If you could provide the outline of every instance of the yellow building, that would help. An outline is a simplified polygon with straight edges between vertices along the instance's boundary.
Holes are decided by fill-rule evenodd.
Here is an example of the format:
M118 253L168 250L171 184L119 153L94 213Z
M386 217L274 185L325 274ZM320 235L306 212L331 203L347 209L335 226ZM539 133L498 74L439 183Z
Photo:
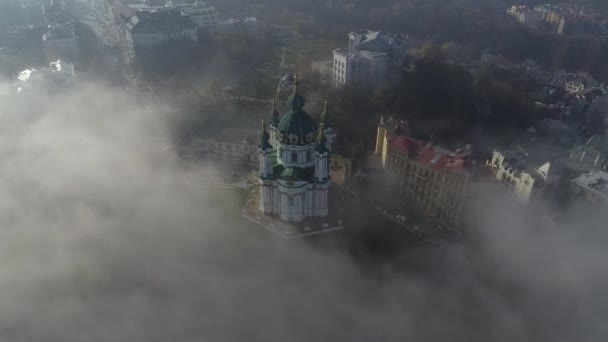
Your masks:
M408 135L407 123L390 118L386 120L382 119L378 127L375 154L381 158L383 168L388 172L389 179L398 185L399 192L407 199L413 201L429 215L440 223L457 229L463 227L463 213L469 190L470 175L468 159L470 152L470 146L453 152L413 138Z
M524 204L529 202L540 195L542 191L544 183L547 179L551 164L548 162L537 168L528 166L527 160L527 153L521 150L513 150L504 152L494 151L491 160L487 163L491 168L492 173L496 180L509 190L513 192L518 200Z

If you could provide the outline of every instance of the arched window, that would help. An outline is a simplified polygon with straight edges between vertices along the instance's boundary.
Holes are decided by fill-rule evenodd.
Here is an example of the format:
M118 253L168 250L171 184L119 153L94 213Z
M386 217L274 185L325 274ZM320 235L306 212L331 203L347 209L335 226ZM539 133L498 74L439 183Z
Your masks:
M298 159L298 157L297 152L293 151L295 152L292 152L291 157L291 161L292 163L296 163Z

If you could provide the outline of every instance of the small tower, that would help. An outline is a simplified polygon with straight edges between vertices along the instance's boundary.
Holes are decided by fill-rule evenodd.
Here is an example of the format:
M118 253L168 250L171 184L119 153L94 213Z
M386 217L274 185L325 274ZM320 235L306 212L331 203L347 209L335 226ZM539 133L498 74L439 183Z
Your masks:
M260 134L260 144L258 145L259 161L259 168L258 172L260 187L260 209L263 213L268 214L272 213L273 201L272 202L273 184L272 152L273 148L269 141L270 136L266 129L265 121L262 121L262 130Z
M329 108L327 100L325 102L324 111L322 114L320 119L321 123L325 128L326 148L331 152L333 149L333 144L337 135L331 123L330 116L328 108Z
M271 113L270 126L269 124L270 136L270 144L273 146L277 146L276 142L276 135L278 128L280 120L279 119L280 115L277 109L277 105L276 98L274 98L273 101L273 109Z
M315 144L315 161L314 184L314 195L315 197L314 216L319 217L324 217L328 215L328 194L331 184L329 172L330 162L330 151L327 147L327 140L325 134L326 129L323 122L321 123L318 137Z

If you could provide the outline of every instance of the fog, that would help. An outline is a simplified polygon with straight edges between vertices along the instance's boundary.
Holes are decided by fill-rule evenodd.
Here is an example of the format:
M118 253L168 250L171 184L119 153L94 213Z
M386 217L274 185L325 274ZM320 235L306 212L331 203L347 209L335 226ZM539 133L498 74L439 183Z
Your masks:
M590 212L585 225L541 230L518 208L491 189L480 189L482 201L471 210L471 221L481 230L477 247L451 246L405 250L394 259L427 266L429 271L400 269L397 262L378 261L375 272L366 271L344 250L323 247L307 241L285 242L238 218L241 194L218 188L218 177L209 165L179 162L175 152L166 146L163 133L169 124L160 108L144 108L118 91L88 84L72 94L43 98L14 98L0 101L0 298L0 341L11 341L431 341L604 341L608 335L604 322L608 312L605 218ZM370 229L382 229L370 223Z

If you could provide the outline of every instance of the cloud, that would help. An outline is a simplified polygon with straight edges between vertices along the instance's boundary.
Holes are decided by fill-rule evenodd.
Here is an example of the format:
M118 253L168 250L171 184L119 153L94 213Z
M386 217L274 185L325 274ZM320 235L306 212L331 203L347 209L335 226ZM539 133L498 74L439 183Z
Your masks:
M0 111L0 341L281 341L600 341L606 336L602 317L606 317L606 240L603 230L585 230L585 226L540 231L524 213L491 190L482 191L483 204L474 211L473 220L482 229L477 248L447 245L439 249L409 248L390 262L383 260L364 268L343 248L332 249L308 242L285 242L243 222L239 216L239 193L218 189L219 179L211 167L180 162L172 150L163 149L166 122L163 110L136 104L118 90L88 85L70 94L36 99L1 101ZM598 218L589 217L590 222L606 222Z

